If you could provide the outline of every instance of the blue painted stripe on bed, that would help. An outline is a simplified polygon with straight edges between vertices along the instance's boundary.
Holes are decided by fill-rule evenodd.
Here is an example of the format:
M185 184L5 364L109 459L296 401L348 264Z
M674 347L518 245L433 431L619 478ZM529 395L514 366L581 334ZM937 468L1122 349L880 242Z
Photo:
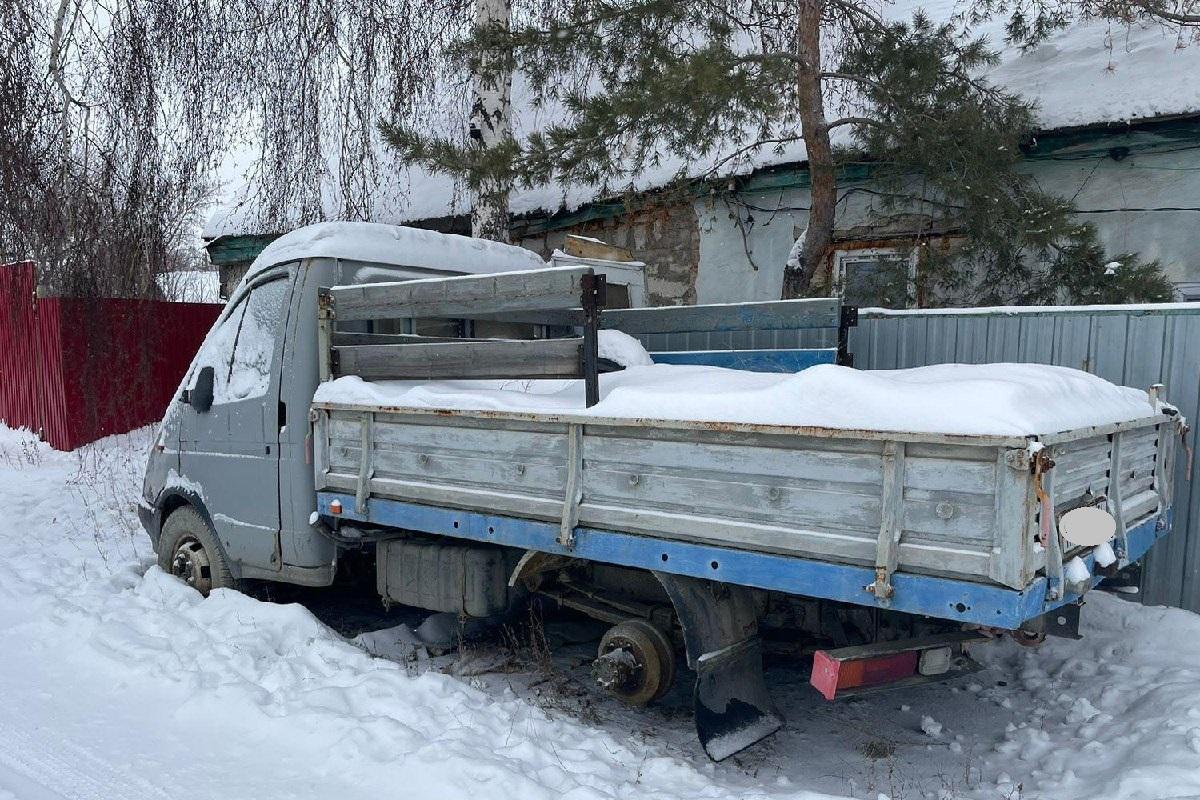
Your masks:
M834 348L821 349L782 349L655 352L650 354L655 363L711 366L759 372L788 373L798 372L818 364L835 364L838 351Z
M570 551L557 543L558 524L371 497L366 515L356 515L353 495L318 491L319 513L328 516L330 503L337 499L344 509L341 518L447 536L577 557L604 563L655 570L806 596L884 607L863 589L875 579L870 568L578 527L575 546ZM1023 591L947 578L899 573L893 577L895 593L887 609L1010 629L1057 606L1079 598L1070 596L1053 603L1045 602L1046 580L1040 577ZM1157 537L1169 530L1170 516L1166 514L1166 527L1158 532L1154 518L1130 532L1130 552L1140 558Z

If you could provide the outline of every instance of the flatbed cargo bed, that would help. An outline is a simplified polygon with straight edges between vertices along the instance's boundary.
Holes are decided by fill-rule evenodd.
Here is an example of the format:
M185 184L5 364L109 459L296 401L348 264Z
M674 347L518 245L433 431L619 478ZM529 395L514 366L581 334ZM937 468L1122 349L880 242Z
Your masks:
M881 430L739 421L661 413L604 415L597 369L597 331L617 327L638 335L710 325L714 330L749 329L758 324L846 328L834 299L765 303L761 321L753 305L599 312L588 273L559 268L541 282L536 274L329 289L324 306L331 324L344 294L350 316L458 313L556 314L583 336L537 342L396 343L338 348L327 325L325 380L313 405L315 478L322 512L347 519L579 556L586 539L597 560L1010 628L1091 587L1067 581L1064 563L1089 549L1069 549L1054 527L1061 513L1087 504L1103 506L1118 520L1115 548L1122 565L1136 559L1170 526L1170 474L1178 417L1151 397L1107 385L1119 421L1044 434L956 433L925 429ZM463 408L454 400L439 408L435 398L476 384L437 384L420 403L387 402L388 392L357 391L355 364L372 362L376 381L399 380L401 402L406 388L457 376L554 378L574 371L588 385L587 402L574 409ZM782 403L806 401L804 386L759 377L750 382ZM639 367L607 378L611 387L637 389L638 370L710 370L714 367ZM1073 371L1037 366L1049 381L1099 380ZM793 374L799 351L779 351L782 370ZM543 362L522 367L530 352L541 352L558 366L550 371ZM806 374L842 378L843 367L820 367ZM821 352L816 361L844 360L844 348ZM583 311L556 307L583 292ZM865 394L838 398L848 407L869 402ZM705 364L706 353L690 353L681 362ZM1054 509L1046 527L1042 509ZM340 382L349 391L327 391Z
M888 542L896 542L894 575L928 576L1022 591L1047 578L1061 586L1064 555L1039 546L1038 504L1030 454L1036 438L893 433L665 420L600 419L562 415L316 404L315 459L318 491L350 496L344 515L377 522L375 511L388 501L550 524L559 546L579 537L577 529L617 532L657 542L679 542L865 568L868 576ZM1139 420L1045 437L1040 443L1057 463L1057 481L1046 481L1059 512L1101 495L1122 497L1125 536L1150 524L1160 535L1166 527L1157 523L1169 506L1169 478L1155 471L1161 448L1172 446L1174 419L1162 414ZM868 589L874 578L859 583L850 601L899 608L905 604L896 576L888 575L896 594L878 600ZM792 593L824 597L821 585L788 585ZM1113 470L1113 442L1119 442L1120 468ZM654 568L672 570L667 550ZM470 537L451 526L439 533Z

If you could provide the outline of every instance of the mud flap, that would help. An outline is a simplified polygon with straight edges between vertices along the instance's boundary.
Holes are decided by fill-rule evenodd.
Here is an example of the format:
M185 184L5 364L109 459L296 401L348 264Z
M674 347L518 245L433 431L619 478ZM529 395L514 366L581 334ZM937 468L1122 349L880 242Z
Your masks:
M757 612L751 590L741 587L699 579L655 572L672 601L683 630L689 665L697 674L694 692L695 722L699 739L707 755L715 761L723 760L770 735L782 727L783 721L773 704L763 676L761 647L757 629Z

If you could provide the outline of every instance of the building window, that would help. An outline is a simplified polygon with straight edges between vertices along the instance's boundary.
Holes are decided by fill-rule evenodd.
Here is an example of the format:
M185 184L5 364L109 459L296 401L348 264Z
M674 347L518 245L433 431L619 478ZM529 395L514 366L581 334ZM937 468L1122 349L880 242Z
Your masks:
M860 306L880 306L890 308L911 308L916 306L917 249L906 247L858 247L844 246L834 251L833 284L834 294L841 296L846 304Z
M1175 284L1177 293L1180 299L1184 301L1200 301L1200 282L1180 282Z

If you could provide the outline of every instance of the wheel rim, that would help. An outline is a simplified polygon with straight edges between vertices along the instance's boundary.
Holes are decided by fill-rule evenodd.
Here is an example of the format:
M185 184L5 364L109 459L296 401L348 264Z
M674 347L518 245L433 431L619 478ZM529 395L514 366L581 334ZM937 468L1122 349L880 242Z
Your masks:
M171 573L206 596L212 590L211 562L204 547L195 537L189 535L182 538L176 548L171 561Z
M615 626L603 637L599 649L599 661L623 651L625 664L618 669L594 669L594 674L601 686L622 700L633 705L645 705L662 696L672 685L674 674L674 653L669 641L655 626L643 620L627 620Z

